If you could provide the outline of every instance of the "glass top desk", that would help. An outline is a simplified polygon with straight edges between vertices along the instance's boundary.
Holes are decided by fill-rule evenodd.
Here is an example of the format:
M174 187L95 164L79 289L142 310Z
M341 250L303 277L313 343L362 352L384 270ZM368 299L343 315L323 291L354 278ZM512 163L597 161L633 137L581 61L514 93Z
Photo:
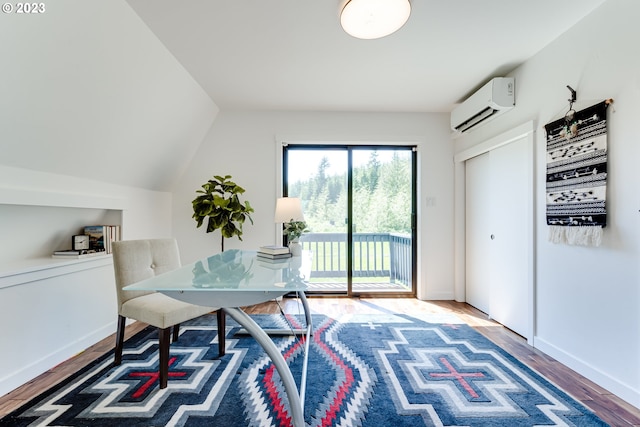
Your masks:
M182 301L203 306L220 307L251 334L263 348L273 362L282 380L289 402L294 426L304 426L304 396L306 385L309 340L312 328L310 310L304 293L311 270L311 255L307 252L303 252L302 256L273 261L259 259L256 251L228 250L166 273L126 286L125 290L137 290L156 291ZM305 330L264 330L240 308L274 299L291 292L297 292L304 307L306 326ZM299 392L287 363L269 336L269 333L288 333L304 333L306 336L302 375Z

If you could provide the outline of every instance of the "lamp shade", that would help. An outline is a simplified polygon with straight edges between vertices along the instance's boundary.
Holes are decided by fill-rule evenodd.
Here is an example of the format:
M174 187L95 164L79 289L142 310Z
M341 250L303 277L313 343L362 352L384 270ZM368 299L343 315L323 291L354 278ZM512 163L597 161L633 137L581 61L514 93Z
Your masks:
M293 221L304 221L304 218L301 205L301 200L298 198L290 197L277 198L275 214L275 223L287 223Z
M383 37L393 33L402 27L407 21L411 12L411 6L409 0L348 0L341 12L340 21L343 28L350 36L362 39L374 39Z

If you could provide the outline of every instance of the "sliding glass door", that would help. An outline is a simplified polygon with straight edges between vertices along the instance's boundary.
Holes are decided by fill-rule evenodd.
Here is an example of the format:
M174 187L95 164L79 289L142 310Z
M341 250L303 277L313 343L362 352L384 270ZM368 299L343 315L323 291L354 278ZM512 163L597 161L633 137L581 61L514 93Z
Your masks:
M304 248L313 253L313 268L310 293L357 295L415 295L415 179L415 148L406 146L344 146L300 145L288 144L283 151L284 180L283 195L301 198L305 217L310 229L301 239Z
M343 148L326 147L290 146L284 149L284 183L283 194L292 197L299 197L302 203L305 219L311 231L302 236L301 241L304 249L310 249L313 255L312 274L312 293L325 293L344 294L348 293L348 273L349 269L348 254L348 179L349 152Z

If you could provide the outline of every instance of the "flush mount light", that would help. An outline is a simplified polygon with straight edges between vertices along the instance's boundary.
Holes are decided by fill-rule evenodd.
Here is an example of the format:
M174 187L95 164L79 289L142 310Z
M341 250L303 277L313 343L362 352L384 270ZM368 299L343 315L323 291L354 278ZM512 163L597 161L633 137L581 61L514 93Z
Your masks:
M348 0L341 12L340 18L341 24L345 32L354 37L362 39L377 39L392 34L403 26L407 21L411 12L411 6L409 0Z

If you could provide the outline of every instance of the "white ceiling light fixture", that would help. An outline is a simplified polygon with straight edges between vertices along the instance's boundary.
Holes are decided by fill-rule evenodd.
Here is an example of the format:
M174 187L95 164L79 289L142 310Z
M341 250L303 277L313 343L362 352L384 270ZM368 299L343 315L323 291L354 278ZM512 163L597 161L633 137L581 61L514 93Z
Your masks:
M342 9L340 17L341 24L345 32L354 37L362 39L375 39L387 36L400 29L407 21L411 12L411 6L409 0L348 0Z

